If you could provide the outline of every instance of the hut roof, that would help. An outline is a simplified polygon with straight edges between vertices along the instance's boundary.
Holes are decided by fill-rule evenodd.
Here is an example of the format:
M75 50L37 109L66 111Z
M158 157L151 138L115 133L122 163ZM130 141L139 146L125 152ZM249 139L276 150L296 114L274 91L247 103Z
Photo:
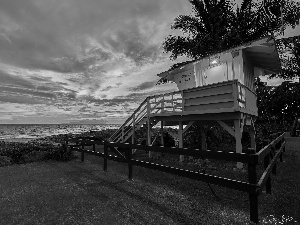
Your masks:
M173 71L181 68L187 66L185 65L194 64L202 60L217 56L231 52L236 51L243 49L246 51L255 66L265 70L265 74L277 73L281 71L281 64L277 50L275 40L273 36L267 36L250 42L245 43L241 45L224 51L204 57L200 59L187 61L175 64L167 71L158 74L158 76L162 78L157 82L165 82L162 80L167 80L167 76Z

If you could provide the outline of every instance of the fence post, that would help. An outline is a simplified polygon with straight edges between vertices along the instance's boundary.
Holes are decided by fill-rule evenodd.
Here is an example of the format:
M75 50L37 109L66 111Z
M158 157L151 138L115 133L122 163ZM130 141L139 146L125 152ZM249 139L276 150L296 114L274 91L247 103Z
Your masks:
M108 156L108 148L106 140L104 143L104 159L103 170L106 171L107 171L107 162L108 158L107 160Z
M132 150L129 148L127 148L125 149L127 157L128 169L128 180L131 181L132 181L132 166L131 162L132 156Z
M83 149L84 151L84 145L82 145L81 152L81 162L84 162L84 154Z
M257 191L254 193L249 193L250 209L250 220L255 223L258 223L258 193ZM256 164L248 163L248 179L250 184L257 184L257 175ZM248 154L254 154L256 153L255 149L248 149Z
M271 179L270 174L266 182L266 193L271 194ZM264 158L264 169L266 169L268 167L270 159L269 152Z
M133 114L133 118L132 121L133 119L132 123L133 121L132 126L132 142L130 143L135 144L135 128L136 124L135 119L135 114Z
M95 153L95 144L93 144L93 150Z

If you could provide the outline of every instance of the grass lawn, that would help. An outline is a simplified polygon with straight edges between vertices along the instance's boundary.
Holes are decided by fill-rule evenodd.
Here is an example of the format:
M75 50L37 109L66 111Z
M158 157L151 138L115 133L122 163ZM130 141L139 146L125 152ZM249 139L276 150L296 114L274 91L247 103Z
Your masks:
M148 224L249 224L249 207L248 194L212 185L213 189L221 200L217 200L210 190L208 184L160 172L134 166L133 171L133 182L128 182L127 177L127 165L115 162L108 161L108 172L102 171L103 159L92 156L86 156L85 162L81 163L79 159L68 162L41 162L9 166L0 168L0 224ZM287 138L287 146L283 164L278 162L276 177L272 176L272 195L263 194L259 196L259 208L261 224L295 224L300 223L300 151L298 147L300 143L300 138Z

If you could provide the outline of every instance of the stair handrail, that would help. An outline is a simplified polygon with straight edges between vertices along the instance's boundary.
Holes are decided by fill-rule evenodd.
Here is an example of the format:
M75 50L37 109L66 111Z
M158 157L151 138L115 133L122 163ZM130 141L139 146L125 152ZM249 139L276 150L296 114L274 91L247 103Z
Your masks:
M148 107L144 107L146 106L145 104L143 105L141 104L139 108L139 109L136 110L135 115L133 112L132 116L132 118L134 114L135 116L135 124L137 124L145 118L148 111L147 110ZM119 130L118 134L113 137L111 137L111 139L115 139L115 142L117 142L121 140L121 138L125 136L132 131L131 127L124 127L124 129L121 128L126 125L125 124L125 122L119 129ZM123 141L125 141L129 138L125 138L127 139ZM147 103L148 105L148 101L147 99ZM133 124L133 121L132 122Z
M124 130L122 126L120 129L120 132L112 138L116 140L115 142L118 142L122 137L123 135L123 137L127 135L132 129L129 125L128 127L124 127ZM139 117L136 117L134 123L137 124L144 118L145 118L146 112L141 111L143 112L143 114L144 115L140 116L141 114L139 114ZM127 140L126 138L125 142ZM133 125L133 120L132 123ZM133 115L135 115L134 113Z
M172 103L173 111L175 110L174 106L174 100L173 96L177 94L181 94L182 96L182 91L176 91L172 92L156 95L149 96L146 98L144 100L139 106L132 114L120 127L110 138L110 140L118 139L120 138L119 136L125 135L129 133L130 129L127 130L125 126L132 123L133 125L133 121L131 121L135 116L135 124L141 121L146 115L152 112L152 110L158 110L154 113L158 113L159 109L157 109L157 107L160 103L164 102L164 98L166 96L172 96ZM153 109L151 106L150 100L154 98L160 98L158 97L162 97L163 99L157 102L155 102L155 105ZM165 110L161 109L162 111L163 112ZM146 109L145 113L143 111ZM180 97L183 98L183 96ZM146 108L141 108L144 107ZM149 111L150 108L150 112Z
M148 96L140 105L132 114L121 126L110 138L112 141L115 137L116 139L117 134L122 130L122 126L123 128L133 117L133 115L137 113L145 103L147 103Z

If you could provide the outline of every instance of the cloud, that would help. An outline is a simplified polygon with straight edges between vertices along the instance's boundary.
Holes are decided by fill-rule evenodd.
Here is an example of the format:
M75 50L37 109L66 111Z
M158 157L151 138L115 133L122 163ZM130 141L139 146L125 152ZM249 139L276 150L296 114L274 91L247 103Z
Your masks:
M141 84L136 87L131 88L132 91L140 91L151 88L156 84L156 81L152 81L148 82L145 82Z
M5 85L9 86L10 85L18 87L29 88L35 88L34 83L23 77L9 74L5 72L0 70L0 73L1 85Z
M45 99L37 98L32 98L32 96L17 94L9 94L9 95L6 93L0 93L0 102L16 103L23 104L39 104L46 103L44 102L50 103L49 101L45 101Z
M28 89L23 89L11 87L6 87L2 86L1 88L1 92L7 92L11 94L17 93L20 94L24 94L31 95L32 97L36 96L37 97L54 98L56 96L52 93L46 92L35 91Z
M101 1L88 0L84 1L79 0L69 1L71 0L39 1L35 0L19 1L2 0L0 4L1 19L0 26L0 46L1 50L0 57L2 61L23 67L44 69L62 72L81 71L85 70L88 65L95 64L96 61L104 61L111 58L111 54L98 46L103 38L102 34L109 30L113 29L118 37L118 41L121 42L119 47L123 48L125 55L132 58L136 62L140 62L143 57L151 57L156 49L155 45L149 46L143 46L143 38L146 38L139 31L135 24L131 24L124 30L124 18L135 18L135 20L142 18L150 18L161 14L161 6L158 0L152 1L138 1L134 0L128 1L111 0ZM90 39L96 40L96 43L91 43ZM131 34L137 38L133 40ZM141 52L140 56L135 52ZM119 30L123 27L122 31Z
M180 0L127 0L123 1L115 0L103 0L99 1L91 0L54 0L50 1L30 0L0 0L0 95L1 105L7 103L17 105L26 112L33 112L40 117L44 115L48 122L53 114L62 119L74 114L78 118L96 115L104 118L109 117L115 120L126 117L130 111L140 103L153 88L151 87L157 79L155 75L161 70L154 68L167 60L168 56L162 52L161 45L173 19L186 3ZM13 114L14 108L8 108L11 110L6 114L16 116L22 120L22 114Z
M142 25L136 20L132 20L125 26L121 29L114 33L109 35L106 39L106 44L110 46L115 52L123 53L126 57L131 59L137 66L141 66L145 63L153 63L157 58L160 44L156 43L156 44L151 43L151 36L149 36L149 31L144 33L140 27ZM154 29L156 28L151 28Z

